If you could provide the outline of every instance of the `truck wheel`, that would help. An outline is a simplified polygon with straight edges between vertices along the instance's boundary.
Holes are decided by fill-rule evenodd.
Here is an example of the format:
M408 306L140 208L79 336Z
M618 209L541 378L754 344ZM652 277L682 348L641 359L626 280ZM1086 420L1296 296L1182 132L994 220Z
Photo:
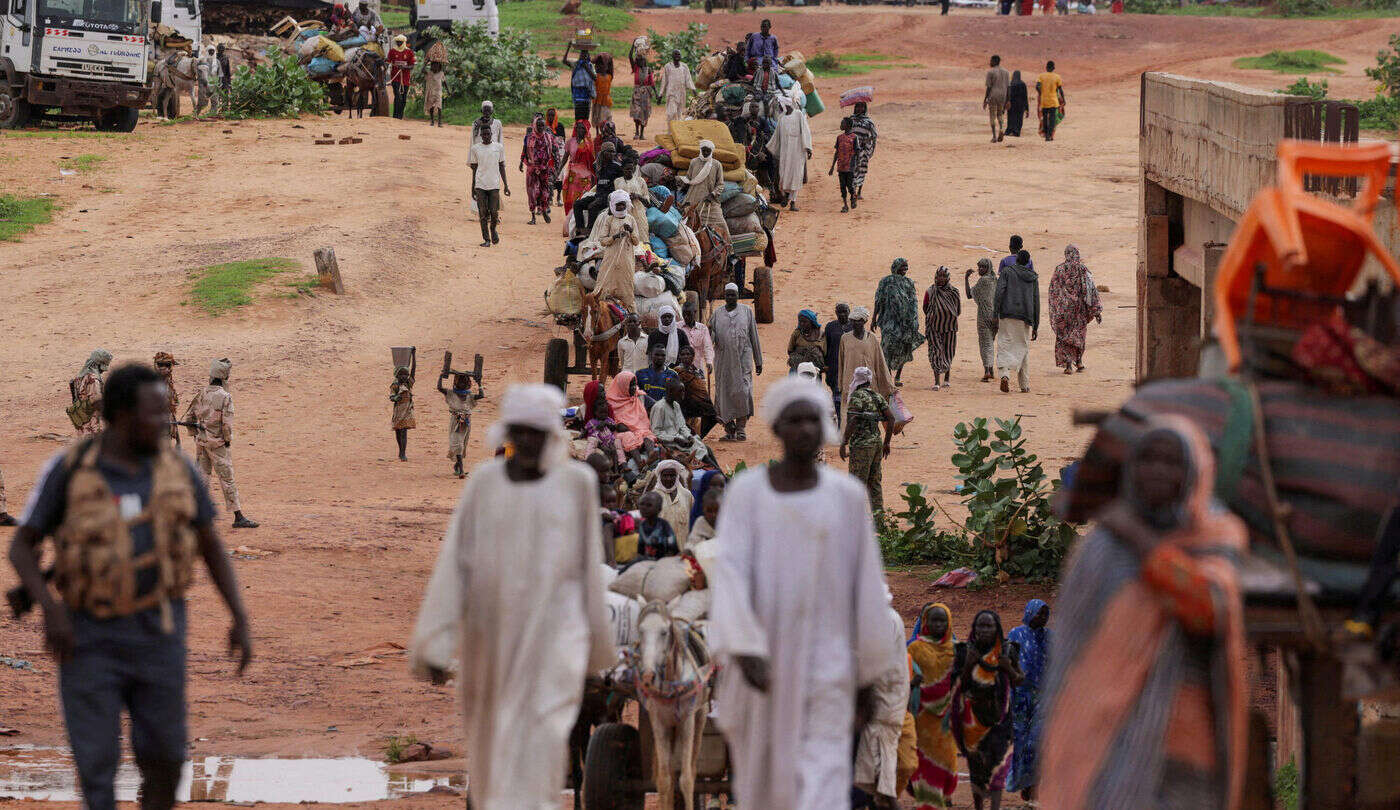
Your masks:
M645 794L629 785L641 779L641 745L638 730L624 723L610 723L598 726L590 737L584 767L583 800L584 810L643 810Z
M23 127L28 123L31 113L31 108L28 102L18 97L13 88L0 82L0 129L14 129Z
M546 348L543 382L554 385L567 393L568 371L570 363L570 344L568 340L561 338L554 338L549 341Z
M99 131L123 132L131 132L135 129L139 116L139 109L130 107L119 107L104 111L94 118L94 124Z
M753 276L754 309L757 322L766 324L773 323L774 317L774 291L771 267L763 266L754 269Z

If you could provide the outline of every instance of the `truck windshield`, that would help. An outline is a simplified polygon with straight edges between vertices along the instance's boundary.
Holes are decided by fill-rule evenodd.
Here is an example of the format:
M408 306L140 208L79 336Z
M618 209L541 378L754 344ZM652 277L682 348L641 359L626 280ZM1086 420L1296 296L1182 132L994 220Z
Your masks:
M109 26L126 31L135 31L144 20L144 0L39 0L38 11L40 19L52 18L55 22L61 20L79 27L81 23L100 24L91 27L103 29Z

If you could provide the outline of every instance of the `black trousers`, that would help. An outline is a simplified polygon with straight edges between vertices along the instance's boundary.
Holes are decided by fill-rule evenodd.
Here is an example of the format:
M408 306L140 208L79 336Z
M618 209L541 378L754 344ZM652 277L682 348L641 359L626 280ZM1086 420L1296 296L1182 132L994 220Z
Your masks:
M404 112L407 100L407 87L393 82L392 87L394 97L393 108L393 117L400 119L404 118Z
M713 404L705 401L687 398L681 401L683 415L688 419L697 418L701 420L700 430L697 435L703 440L708 433L719 423L717 412Z
M497 227L499 220L501 193L499 189L476 189L474 193L478 208L478 214L482 233L483 241L495 241Z
M1058 108L1045 108L1040 110L1041 119L1044 137L1048 140L1053 136L1055 128L1058 122Z
M852 180L853 173L849 171L838 171L838 176L840 185L840 189L843 201L847 200L847 196L854 199L856 195Z
M590 101L574 102L575 121L587 121L590 119L591 105Z

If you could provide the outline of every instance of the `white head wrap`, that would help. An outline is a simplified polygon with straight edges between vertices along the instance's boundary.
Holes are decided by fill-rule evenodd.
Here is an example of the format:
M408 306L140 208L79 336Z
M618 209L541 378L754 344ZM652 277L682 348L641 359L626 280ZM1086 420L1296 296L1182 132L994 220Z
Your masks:
M211 361L209 374L211 379L222 380L227 380L231 372L231 362L227 358Z
M517 425L540 430L550 434L541 459L541 468L547 469L565 458L567 450L567 437L562 424L561 410L565 407L566 403L563 393L555 386L543 383L513 384L506 390L501 403L501 418L487 430L487 446L493 449L506 443L508 426Z
M608 198L609 211L613 217L621 219L627 216L630 210L630 193L624 189L618 189L611 192Z
M795 110L805 108L806 97L799 85L794 84L789 93L789 97Z
M808 361L804 361L798 366L796 371L797 375L810 379L816 379L818 375L818 370L814 363Z
M706 149L710 150L708 157L712 157L715 147L714 143L709 140L700 140L698 146L702 158L707 158L706 154Z
M857 306L852 309L848 317L851 320L869 321L870 315L868 309L863 306Z
M652 490L671 494L688 485L688 477L686 468L680 462L668 459L659 463L656 468L657 477L651 488ZM675 469L677 476L676 483L672 488L668 489L662 485L660 475L662 471L669 468Z
M679 348L678 325L678 317L673 307L668 304L657 309L658 321L658 331L667 336L666 349L666 365L676 362ZM669 327L660 319L668 312L672 317L672 321Z
M763 418L772 428L786 409L794 403L807 402L817 409L822 418L823 430L822 440L824 444L835 444L840 440L836 429L834 410L830 392L813 379L797 375L789 375L772 384L765 393L761 406Z
M873 372L867 367L861 366L854 369L850 383L845 393L845 400L848 404L852 394L862 385L869 384L873 378Z
M729 282L724 286L725 293L732 291L737 293L739 288L737 284L733 282Z
M494 110L494 106L493 102L489 100L484 100L481 105L482 112L489 110Z

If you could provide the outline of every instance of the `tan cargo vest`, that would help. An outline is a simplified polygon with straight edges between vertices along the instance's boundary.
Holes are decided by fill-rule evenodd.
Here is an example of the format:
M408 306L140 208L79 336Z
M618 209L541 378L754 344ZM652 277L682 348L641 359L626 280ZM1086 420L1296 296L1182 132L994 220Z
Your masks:
M55 582L67 606L101 619L128 616L160 605L164 631L174 631L169 601L183 597L191 583L197 544L192 522L196 514L195 496L188 466L179 453L166 446L155 460L150 495L145 509L129 521L122 518L118 503L96 466L100 443L96 438L77 445L64 461L70 471L64 519L54 535L57 549ZM150 522L155 546L145 554L134 555L130 527ZM137 597L137 574L140 569L157 568L157 583L152 591Z

